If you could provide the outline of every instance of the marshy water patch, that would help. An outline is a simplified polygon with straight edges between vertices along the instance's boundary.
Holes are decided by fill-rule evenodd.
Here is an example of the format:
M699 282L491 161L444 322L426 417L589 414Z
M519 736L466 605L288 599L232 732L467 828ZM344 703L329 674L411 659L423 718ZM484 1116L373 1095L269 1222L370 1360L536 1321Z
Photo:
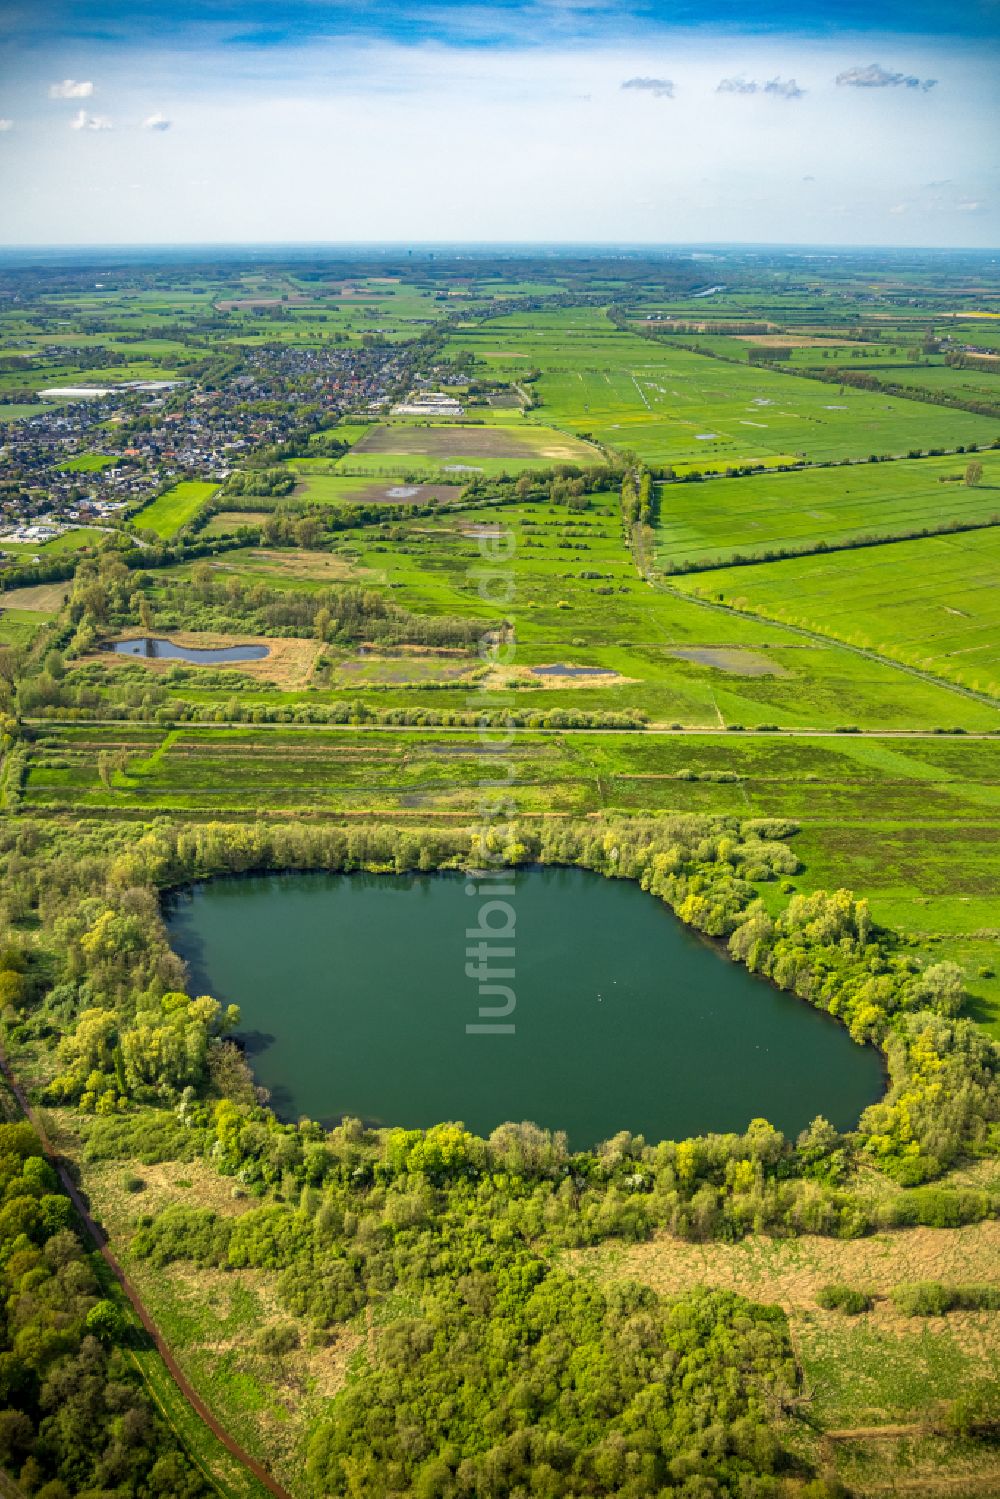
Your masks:
M111 642L106 648L116 654L142 659L157 660L179 660L191 664L205 665L263 660L269 655L269 647L258 644L240 644L212 647L194 647L160 637L139 637Z
M616 677L620 675L614 669L562 663L536 666L529 668L534 675L545 677L564 677L568 678L591 677Z
M240 1006L249 1062L281 1117L331 1120L347 1113L375 1123L419 1127L454 1118L483 1134L509 1118L567 1130L575 1148L584 1148L625 1128L654 1140L737 1129L762 1116L792 1135L820 1113L845 1129L882 1093L883 1071L876 1051L856 1045L835 1021L735 964L716 946L684 927L668 908L631 881L616 881L584 870L544 867L517 871L510 901L516 915L512 985L517 995L510 1034L469 1034L481 1002L466 951L478 909L461 874L389 875L298 873L217 879L170 896L165 912L172 944L189 965L191 989Z
M695 647L671 648L669 654L677 658L717 669L730 674L752 677L788 675L787 670L777 661L756 652L741 648Z

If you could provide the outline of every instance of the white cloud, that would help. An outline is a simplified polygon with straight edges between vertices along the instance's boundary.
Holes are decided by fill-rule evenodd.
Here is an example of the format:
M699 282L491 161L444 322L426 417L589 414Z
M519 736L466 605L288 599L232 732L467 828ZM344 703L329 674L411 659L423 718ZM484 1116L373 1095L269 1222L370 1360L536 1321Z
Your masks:
M972 213L980 211L982 207L981 202L974 200L964 200L955 204L955 211Z
M111 114L114 128L90 143L86 122L73 133L75 148L36 155L48 145L43 130L28 131L29 107L5 89L0 111L15 118L15 133L0 138L5 194L0 240L24 243L274 239L276 221L288 240L556 240L719 241L997 245L1000 237L994 138L984 124L995 104L995 65L985 52L909 41L905 51L865 42L865 52L918 79L941 78L933 98L908 87L835 87L834 79L861 57L856 39L813 42L741 35L672 37L655 47L638 36L628 47L485 47L319 44L240 69L228 53L182 54L151 68L148 58L49 64L49 79L68 70L95 80L95 97L54 106L57 137L81 107L90 115ZM337 196L316 193L331 139L351 139ZM806 78L802 100L764 94L765 83ZM648 85L623 92L621 84L634 79L673 83L674 94L658 97ZM715 91L723 77L757 84L753 96ZM412 170L413 159L449 165L433 182ZM864 107L864 151L843 119ZM161 136L141 127L155 110L174 120ZM44 72L33 86L36 107L52 114ZM602 181L602 224L594 230L593 181ZM906 214L887 216L897 202L909 205ZM456 201L454 178L469 187ZM665 149L664 128L679 149Z
M143 120L142 125L143 129L156 132L164 132L170 129L172 125L172 121L160 112L156 112Z
M740 76L723 78L716 87L716 93L731 93L741 95L753 95L761 93L788 99L795 99L803 97L806 90L797 84L794 78L783 80L779 75L763 83Z
M913 75L899 72L890 72L877 63L873 63L866 66L854 66L839 73L836 78L837 85L868 89L904 86L909 89L918 89L924 92L936 86L937 79L921 79Z
M70 128L77 131L107 131L113 128L111 118L101 115L91 115L82 109L70 120Z
M6 118L0 118L0 133L12 131L14 124L13 120Z
M777 76L764 84L763 89L764 93L788 99L795 99L800 98L805 94L806 90L798 85L794 78L783 80Z
M622 82L621 89L626 90L645 91L658 98L673 98L675 93L675 86L672 80L663 78L645 77L634 77Z
M49 97L55 99L76 99L92 97L94 91L94 85L92 81L77 81L70 79L66 79L60 82L52 84L49 89Z

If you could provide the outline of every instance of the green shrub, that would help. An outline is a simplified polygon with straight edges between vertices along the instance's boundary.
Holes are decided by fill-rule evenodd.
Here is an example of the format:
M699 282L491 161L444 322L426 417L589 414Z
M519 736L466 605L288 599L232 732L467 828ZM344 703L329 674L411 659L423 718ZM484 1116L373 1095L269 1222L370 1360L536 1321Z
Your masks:
M875 1299L868 1293L840 1283L830 1283L820 1288L817 1297L818 1304L826 1310L836 1310L848 1315L857 1315L871 1309Z
M259 1333L256 1340L257 1347L261 1352L270 1356L280 1356L290 1352L299 1346L300 1340L299 1331L293 1323L280 1323L265 1327Z
M890 1294L895 1308L906 1316L940 1316L954 1310L1000 1310L1000 1286L973 1283L951 1286L932 1281L900 1284Z

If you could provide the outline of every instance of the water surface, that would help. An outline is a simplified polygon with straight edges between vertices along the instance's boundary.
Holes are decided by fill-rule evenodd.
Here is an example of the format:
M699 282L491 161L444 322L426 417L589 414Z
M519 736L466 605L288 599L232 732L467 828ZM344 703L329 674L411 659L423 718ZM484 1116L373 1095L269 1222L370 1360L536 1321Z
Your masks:
M224 647L196 647L186 646L164 638L142 637L113 642L109 648L116 653L143 659L171 659L180 660L193 664L207 664L259 660L268 656L269 648L262 645L236 645Z
M191 965L191 990L241 1005L243 1035L254 1070L281 1115L329 1120L346 1113L374 1122L416 1127L456 1118L483 1134L509 1118L567 1130L575 1148L584 1148L625 1128L654 1140L738 1129L760 1115L792 1135L821 1113L844 1129L883 1091L880 1058L874 1050L857 1046L833 1019L755 977L682 925L664 905L631 882L610 880L586 871L545 868L519 872L512 902L516 913L513 1035L468 1034L466 1025L479 1023L477 982L465 976L467 929L477 927L479 902L462 875L388 876L300 874L218 879L169 898L167 916L172 944Z

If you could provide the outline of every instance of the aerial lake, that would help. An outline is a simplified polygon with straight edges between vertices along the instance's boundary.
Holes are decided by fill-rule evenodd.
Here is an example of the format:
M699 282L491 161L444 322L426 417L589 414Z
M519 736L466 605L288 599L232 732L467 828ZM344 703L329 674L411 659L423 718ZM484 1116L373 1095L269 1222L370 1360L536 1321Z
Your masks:
M269 653L268 646L250 644L221 647L193 647L180 644L166 638L142 637L113 642L109 648L116 653L143 659L168 659L185 661L190 664L208 664L252 661L266 658Z
M791 1136L821 1113L841 1130L855 1125L861 1111L884 1091L881 1058L872 1048L857 1046L835 1020L751 974L681 924L666 906L634 884L575 869L534 868L518 872L511 902L516 912L515 957L491 961L515 968L514 1034L475 1034L480 1002L477 979L466 977L466 930L477 926L480 899L460 874L388 876L303 873L221 878L169 895L165 911L172 944L190 965L190 990L241 1006L241 1037L255 1074L281 1117L328 1121L349 1113L372 1123L419 1127L456 1119L481 1134L510 1119L566 1130L572 1146L581 1150L625 1128L654 1141L712 1131L737 1131L762 1116Z

